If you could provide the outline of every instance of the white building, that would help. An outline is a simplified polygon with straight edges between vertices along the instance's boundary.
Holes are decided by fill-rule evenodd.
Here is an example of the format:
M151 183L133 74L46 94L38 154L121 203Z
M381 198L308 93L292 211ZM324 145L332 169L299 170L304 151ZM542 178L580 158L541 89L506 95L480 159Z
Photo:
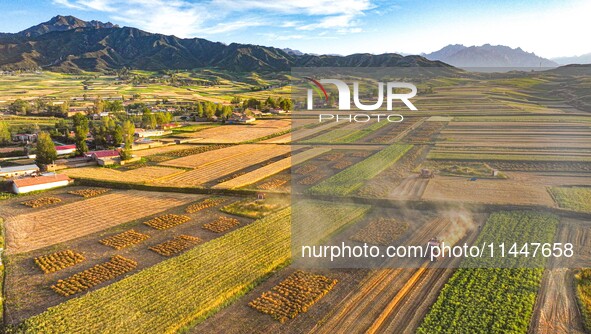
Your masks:
M0 167L0 177L9 178L19 176L30 175L35 173L39 171L39 167L34 164L30 164L32 165L27 165L7 167Z
M12 185L12 190L15 194L19 194L42 190L50 189L63 186L67 186L72 180L66 175L62 174L55 174L53 175L42 176L36 177L30 177L19 179L13 180Z

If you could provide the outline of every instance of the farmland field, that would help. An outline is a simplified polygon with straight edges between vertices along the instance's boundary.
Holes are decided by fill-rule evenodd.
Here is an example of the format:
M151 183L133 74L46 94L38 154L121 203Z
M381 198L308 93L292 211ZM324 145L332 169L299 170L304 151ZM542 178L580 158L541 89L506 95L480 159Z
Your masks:
M545 259L539 255L527 261L535 268L523 268L519 258L499 258L467 259L451 278L441 292L437 300L418 331L420 333L454 333L461 332L484 333L490 330L502 332L526 332L532 315L537 292L541 281ZM540 213L515 211L513 212L498 212L491 215L475 243L504 241L508 243L519 242L552 242L558 220L555 216Z
M330 151L330 149L320 147L318 148L313 148L297 154L291 157L286 158L262 167L255 170L214 186L213 188L223 188L232 189L250 185L270 176L290 168L324 153Z
M33 250L86 235L100 230L162 211L172 207L181 205L190 201L191 195L163 193L157 195L150 193L138 191L114 191L108 194L34 212L15 216L7 217L5 222L7 253L19 253ZM125 211L107 209L121 204L125 202Z
M259 145L255 145L244 148L239 146L237 150L233 150L227 155L223 155L227 152L221 152L219 157L212 159L214 161L203 162L203 158L198 155L181 158L165 163L169 165L190 165L196 167L196 169L161 179L156 183L169 184L181 187L192 186L198 186L203 184L233 173L250 166L258 164L270 159L276 158L291 152L291 148L284 145L279 146ZM181 161L177 160L184 159Z
M123 331L127 333L160 333L178 330L188 325L202 320L218 308L249 290L258 280L286 262L290 256L290 209L286 209L240 229L198 246L187 252L106 287L87 294L82 297L65 302L25 321L24 326L28 331L42 331L46 333L92 331ZM335 223L343 224L353 218L347 215L357 211L357 207L344 205L325 208L335 214ZM166 314L165 318L153 316L154 306ZM218 280L220 272L224 272L224 280ZM82 314L78 313L81 308L89 311ZM135 297L139 293L145 296L140 299ZM115 303L112 298L113 295L119 296ZM130 314L130 308L137 311Z
M361 187L364 182L374 177L403 156L411 147L411 145L398 145L396 144L382 150L359 163L352 166L313 187L308 190L312 193L321 194L345 195L354 191Z
M549 191L552 196L560 207L577 211L586 212L591 212L591 188L583 187L550 187Z
M67 169L59 172L65 174L74 179L79 178L110 181L128 183L142 183L153 182L161 178L170 176L184 172L184 170L175 168L161 167L148 166L126 171L120 171L116 169L97 167L86 167Z
M231 125L214 127L197 132L177 133L175 137L190 139L191 143L209 144L212 143L239 143L258 139L286 131L291 128L291 123L287 120L261 120L252 125Z

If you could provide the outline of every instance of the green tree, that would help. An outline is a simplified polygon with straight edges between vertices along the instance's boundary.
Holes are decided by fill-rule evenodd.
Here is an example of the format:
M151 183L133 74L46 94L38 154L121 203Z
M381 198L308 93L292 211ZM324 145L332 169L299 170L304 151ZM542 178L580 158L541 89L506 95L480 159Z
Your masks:
M276 103L275 99L273 99L270 95L266 100L264 104L266 104L264 105L271 108L275 108L277 107L277 103Z
M123 129L121 125L116 125L111 131L112 140L113 146L118 147L123 143Z
M96 97L98 98L94 101L93 112L98 114L104 112L105 106L105 102L100 97Z
M18 115L25 115L31 111L32 109L31 105L27 102L22 100L23 99L17 99L9 105L9 110L13 112Z
M36 150L36 162L39 166L53 163L57 157L57 153L53 142L50 136L47 132L40 132L37 139Z
M0 144L6 145L7 144L11 142L11 135L8 124L5 122L0 122Z
M88 147L86 143L86 139L88 135L89 131L89 122L87 118L82 114L78 114L73 115L73 120L75 136L76 152L79 155L83 155L88 151Z
M122 131L123 135L124 148L121 152L121 156L122 160L127 160L131 158L131 153L133 141L134 140L135 128L134 124L130 121L128 120L123 123Z
M142 120L142 127L150 129L155 129L157 126L157 119L155 115L147 108L145 108L143 113Z
M239 104L241 103L241 99L237 96L234 96L231 101L231 104Z

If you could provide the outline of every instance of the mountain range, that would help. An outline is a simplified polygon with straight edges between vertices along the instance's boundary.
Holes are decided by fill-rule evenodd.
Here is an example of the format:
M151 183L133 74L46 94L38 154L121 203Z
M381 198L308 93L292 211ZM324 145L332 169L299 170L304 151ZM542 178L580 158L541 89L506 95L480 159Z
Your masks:
M587 53L579 56L565 57L561 57L553 58L551 59L561 65L574 64L591 64L591 53Z
M463 68L478 67L518 67L539 68L556 67L560 65L553 61L525 51L520 48L512 48L500 45L495 46L488 44L480 46L471 46L469 47L459 44L449 45L437 51L427 54L421 54L426 58L432 60L438 60L454 66Z
M391 66L413 67L417 66L432 67L451 67L441 62L429 60L420 56L403 56L393 53L374 55L366 53L341 56L302 54L293 51L257 45L233 43L228 45L199 38L184 39L172 36L146 32L132 27L119 27L110 23L94 21L87 22L71 16L57 16L48 21L17 33L0 35L0 70L35 70L39 68L64 72L97 71L107 71L124 68L148 70L185 69L212 67L234 71L287 71L294 67L350 67Z

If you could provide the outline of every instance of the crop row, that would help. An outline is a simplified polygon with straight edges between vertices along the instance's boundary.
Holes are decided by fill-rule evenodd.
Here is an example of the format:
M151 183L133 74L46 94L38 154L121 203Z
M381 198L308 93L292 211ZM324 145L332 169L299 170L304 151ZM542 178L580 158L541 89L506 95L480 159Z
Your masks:
M217 233L221 233L239 225L240 223L237 219L229 217L224 216L220 216L213 221L214 222L204 224L203 227L204 229Z
M86 188L88 189L83 189L71 191L67 192L70 194L81 196L85 198L92 197L100 195L109 191L111 189L103 188Z
M498 255L491 257L488 248L482 258L467 258L446 284L418 330L418 333L526 333L532 315L537 293L541 282L545 260L539 253L536 257L514 256L502 257ZM533 242L545 243L552 242L558 221L558 217L548 214L526 211L514 211L510 212L498 212L491 215L475 243L477 245L493 243L497 245L502 242L506 244Z
M22 202L23 205L28 206L32 208L36 208L48 205L59 203L61 202L61 199L56 197L41 197L39 198Z
M188 216L172 214L166 214L154 218L148 221L144 222L144 224L158 230L162 230L170 228L187 222L191 219Z
M101 240L98 242L104 245L112 247L118 250L127 247L137 244L149 238L150 236L146 234L140 233L132 229L112 236Z
M59 280L56 284L51 286L52 290L61 295L66 296L72 295L86 290L109 280L113 279L130 271L137 267L137 262L118 255L115 255L107 262L96 265L88 269L74 275L64 280Z
M248 291L263 277L288 261L291 255L290 241L292 236L290 218L292 209L288 208L277 212L243 227L195 247L178 256L168 259L117 282L60 304L26 320L22 328L24 332L39 333L140 333L144 334L176 332L190 324L198 323L226 304ZM332 218L335 228L357 218L368 209L357 205L317 203L314 210ZM314 234L318 240L326 237L333 229Z
M186 235L180 235L172 239L151 247L149 249L161 255L166 256L171 256L181 252L203 241L197 237Z
M185 210L186 213L194 213L204 209L216 206L224 202L226 200L223 198L208 198L196 203L192 204L188 206Z
M268 314L276 320L282 323L289 319L295 318L298 314L307 312L308 309L330 291L337 284L337 280L331 279L321 275L317 275L301 271L296 271L290 275L269 291L265 292L259 297L249 303L248 305L261 312Z
M309 193L329 195L346 195L354 191L363 185L365 181L369 180L374 177L401 158L413 145L395 144L389 146L354 165L340 172L309 189Z
M78 263L84 261L84 256L71 250L63 250L46 255L37 257L34 260L37 266L46 274L51 273L73 266Z

